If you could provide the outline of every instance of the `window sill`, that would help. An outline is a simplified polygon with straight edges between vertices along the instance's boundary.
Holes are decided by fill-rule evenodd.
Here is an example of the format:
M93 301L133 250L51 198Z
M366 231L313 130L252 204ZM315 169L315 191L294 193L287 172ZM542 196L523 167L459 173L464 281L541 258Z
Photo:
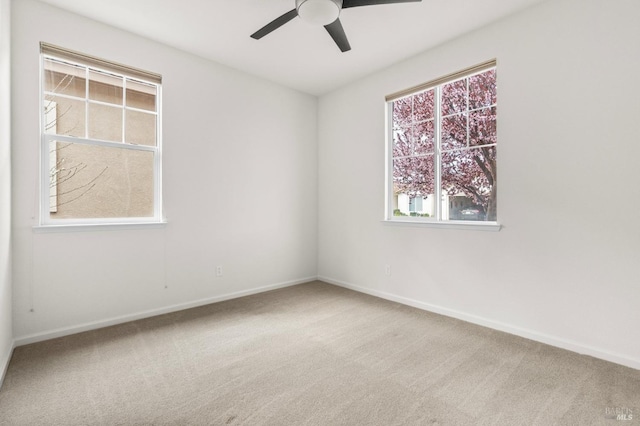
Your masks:
M408 220L388 219L383 221L383 224L393 226L425 227L428 227L444 229L467 230L480 231L490 231L497 232L503 226L496 222L478 222L456 221L438 222L434 221L414 220Z
M167 225L166 220L161 222L133 222L129 223L125 222L121 223L107 223L67 224L56 224L38 225L33 227L33 232L38 233L75 232L98 231L106 231L135 230L163 228Z

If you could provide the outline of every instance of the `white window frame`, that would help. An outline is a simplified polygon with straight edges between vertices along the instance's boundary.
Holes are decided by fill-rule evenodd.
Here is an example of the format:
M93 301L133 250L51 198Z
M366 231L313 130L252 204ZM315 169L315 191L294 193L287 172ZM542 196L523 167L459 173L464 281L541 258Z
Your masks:
M385 156L385 213L383 223L391 225L410 226L423 226L456 229L467 229L497 231L501 230L501 224L497 221L473 221L442 219L442 211L443 207L441 181L441 123L442 115L440 110L441 86L448 83L496 68L496 60L494 59L463 70L411 88L386 96L385 113L385 143L386 147ZM434 144L435 172L434 193L436 215L430 217L406 216L393 216L394 207L393 160L393 102L404 97L430 89L436 89L434 100L435 116L434 120L435 126Z
M57 166L57 153L54 142L50 142L48 154L49 156L49 212L57 212L58 202L57 185L53 186L52 187L51 170ZM48 101L48 109L42 108L44 123L54 123L49 127L53 127L57 126L55 119L57 112L57 104L53 101Z
M156 225L165 223L162 211L162 118L162 89L161 76L134 68L104 60L41 42L40 65L40 168L39 225L35 228L93 228L114 225ZM57 211L52 204L50 188L50 168L56 153L49 148L56 142L63 142L148 152L153 153L153 216L145 217L74 218L52 219L50 213ZM124 137L122 143L88 138L88 127L85 123L85 137L61 135L46 132L47 116L44 99L47 94L85 101L85 122L89 103L101 104L100 101L90 100L87 94L84 99L63 94L46 92L43 79L45 59L51 59L85 67L85 82L89 83L89 70L108 73L123 78L123 115L122 130L126 129L126 110L138 111L156 115L156 145L152 146L126 143ZM155 112L135 108L126 105L126 79L130 79L154 86L156 90L156 108ZM145 74L154 78L145 79Z

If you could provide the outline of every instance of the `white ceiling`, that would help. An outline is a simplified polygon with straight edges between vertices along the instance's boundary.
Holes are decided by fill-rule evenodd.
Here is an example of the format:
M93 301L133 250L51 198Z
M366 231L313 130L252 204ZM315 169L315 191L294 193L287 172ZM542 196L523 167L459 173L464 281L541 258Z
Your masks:
M260 40L249 38L251 34L274 19L295 7L295 0L40 0L50 4L145 37L313 95L321 95L357 79L520 10L546 0L424 0L419 3L412 3L356 7L343 10L340 19L353 49L342 54L324 28L312 26L296 18Z

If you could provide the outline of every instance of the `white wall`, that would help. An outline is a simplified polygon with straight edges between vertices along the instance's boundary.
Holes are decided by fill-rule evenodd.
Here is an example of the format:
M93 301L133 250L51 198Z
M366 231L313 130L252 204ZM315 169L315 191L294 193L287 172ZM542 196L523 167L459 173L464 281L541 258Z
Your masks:
M13 130L14 318L17 344L156 312L250 292L268 286L286 285L315 278L317 269L317 150L316 129L317 99L285 88L31 0L14 1L12 14ZM50 233L36 233L32 228L37 222L38 132L38 42L43 41L163 74L164 209L169 225L159 229ZM215 265L223 265L223 277L215 277ZM238 208L258 205L260 210Z
M637 0L552 0L448 43L319 99L319 275L325 280L508 331L570 349L640 368L640 299L638 267L640 260L640 206L638 122L640 115L640 51L638 47L640 4ZM383 225L384 198L384 96L492 58L498 61L499 220L505 227L497 233ZM391 265L391 276L385 276L384 265Z
M11 266L11 192L10 141L11 137L10 124L10 0L0 0L0 387L13 348L12 309Z

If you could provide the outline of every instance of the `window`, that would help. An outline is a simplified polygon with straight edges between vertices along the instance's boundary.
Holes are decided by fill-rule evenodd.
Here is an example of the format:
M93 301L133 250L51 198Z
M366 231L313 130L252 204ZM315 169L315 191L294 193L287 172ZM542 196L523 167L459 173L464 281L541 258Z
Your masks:
M421 212L422 211L423 197L419 196L417 196L410 199L410 203L409 208L410 212L415 213Z
M393 221L418 221L434 223L470 223L497 224L497 175L496 162L497 140L496 111L497 104L495 60L387 97L387 139L388 151L387 178L387 208L386 219Z
M41 42L41 221L41 225L126 223L161 223L161 148L160 120L161 79L158 75L46 44Z

